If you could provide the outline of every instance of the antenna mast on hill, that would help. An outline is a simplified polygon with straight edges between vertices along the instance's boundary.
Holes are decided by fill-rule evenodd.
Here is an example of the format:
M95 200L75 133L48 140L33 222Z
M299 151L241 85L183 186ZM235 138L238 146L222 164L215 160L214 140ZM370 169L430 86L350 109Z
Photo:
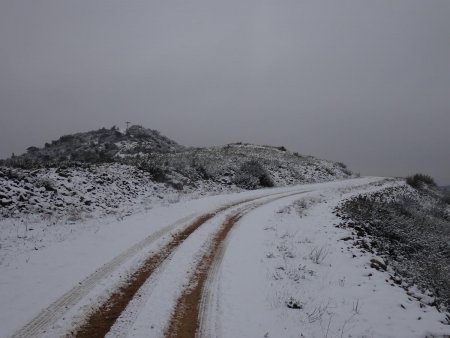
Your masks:
M130 123L132 123L128 121L124 122L126 123L126 130L128 130L129 126Z

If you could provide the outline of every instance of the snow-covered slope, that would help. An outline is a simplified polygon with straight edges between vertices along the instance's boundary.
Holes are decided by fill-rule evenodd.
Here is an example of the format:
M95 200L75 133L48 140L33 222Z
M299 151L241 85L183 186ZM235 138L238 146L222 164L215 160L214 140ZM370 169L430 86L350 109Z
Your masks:
M357 179L253 191L202 198L154 208L127 218L103 223L91 219L92 224L67 239L50 241L46 247L20 252L17 247L10 247L17 252L1 265L0 284L0 336L10 337L16 332L18 336L48 337L63 336L75 329L84 319L138 268L146 256L155 255L181 231L204 215L211 215L204 223L175 248L140 288L112 327L107 337L161 337L165 336L188 337L168 331L180 297L194 287L195 275L202 257L209 255L214 234L232 219L237 220L212 261L204 289L198 296L201 312L200 318L194 318L200 337L402 337L406 338L439 337L450 334L450 326L445 324L445 314L409 295L391 279L390 271L377 270L371 266L374 259L383 260L374 254L353 246L346 238L352 236L352 230L337 227L341 220L332 213L341 202L365 193L374 193L390 187L403 186L402 182L377 178Z
M424 303L433 304L443 309L450 308L450 201L449 196L434 185L421 184L414 187L406 184L400 186L388 187L374 193L367 193L359 195L342 203L335 211L343 220L342 227L352 229L354 237L348 239L356 246L370 252L374 252L383 257L384 263L379 266L380 269L390 269L394 275L393 282L406 289L412 284L418 285L422 291L427 293L427 297L423 299Z
M143 204L151 205L154 200L163 199L174 193L175 189L160 183L156 183L152 181L150 174L131 166L115 164L94 165L62 168L55 168L28 170L5 168L0 168L0 216L5 218L25 216L36 219L40 216L46 219L66 217L70 221L80 220L84 215L97 216L112 214L128 213L138 210Z

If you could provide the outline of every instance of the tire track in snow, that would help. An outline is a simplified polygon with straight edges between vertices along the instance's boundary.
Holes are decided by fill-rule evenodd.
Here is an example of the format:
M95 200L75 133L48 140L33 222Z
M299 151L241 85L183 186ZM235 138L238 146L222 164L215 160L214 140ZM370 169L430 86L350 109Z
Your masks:
M222 226L212 239L209 250L202 257L196 268L196 272L192 277L188 285L178 301L175 309L165 333L165 337L174 338L194 338L208 333L200 331L207 319L206 312L206 305L214 295L208 291L207 284L213 279L225 251L226 238L229 233L237 222L249 212L254 209L279 199L301 194L303 194L310 191L298 191L269 199L258 203L254 203L240 210L230 213Z
M126 261L160 238L184 223L194 218L194 213L181 219L176 222L157 231L134 245L122 253L87 277L78 284L55 301L51 305L44 309L32 320L22 328L15 332L11 338L16 338L35 337L41 335L53 324L58 320L84 297L103 279L119 267Z
M53 325L80 302L86 296L105 278L133 257L160 238L193 219L196 215L192 214L179 220L174 223L159 230L134 245L98 269L60 297L47 307L39 312L34 318L23 327L16 331L10 338L25 338L42 336L44 334L48 334ZM281 193L273 193L265 195L238 201L218 208L197 218L202 224L207 221L201 218L207 215L214 215L218 213L241 204L258 199L273 195L283 194Z
M147 280L152 277L161 270L160 267L179 245L183 243L192 233L205 223L220 213L234 207L260 199L287 193L285 192L279 192L277 193L271 193L227 204L211 212L202 215L189 225L182 230L172 235L172 239L167 243L157 252L148 257L144 262L128 279L124 284L120 287L88 317L84 323L76 329L75 337L86 338L104 337L109 331L117 319Z

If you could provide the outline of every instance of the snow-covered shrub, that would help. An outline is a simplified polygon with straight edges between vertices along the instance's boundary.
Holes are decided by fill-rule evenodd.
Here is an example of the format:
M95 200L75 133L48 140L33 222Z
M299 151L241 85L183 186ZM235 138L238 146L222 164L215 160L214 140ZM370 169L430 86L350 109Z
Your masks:
M48 191L56 191L55 184L55 183L52 179L45 177L40 177L42 178L38 178L34 183L36 187L42 187L46 189Z
M347 168L347 165L345 163L341 162L336 162L337 165L342 168L345 169Z
M406 179L406 183L415 188L421 188L425 185L433 186L437 186L434 180L431 176L419 173L412 176L408 176Z
M201 177L204 179L210 179L214 177L213 173L207 165L203 163L199 163L194 159L192 162L192 166L193 166L199 175Z
M450 191L444 191L443 194L442 199L443 203L448 204L446 205L450 205Z
M238 171L235 175L233 182L238 186L247 189L255 189L261 186L264 187L273 187L274 183L269 174L261 164L256 161L252 160L242 164Z
M259 178L252 175L246 172L240 172L238 173L237 173L233 180L233 183L237 186L244 189L257 189L259 185Z
M137 167L139 168L139 169L149 173L154 181L157 182L163 183L168 181L168 176L167 178L166 171L162 167L156 164L149 161L141 161Z

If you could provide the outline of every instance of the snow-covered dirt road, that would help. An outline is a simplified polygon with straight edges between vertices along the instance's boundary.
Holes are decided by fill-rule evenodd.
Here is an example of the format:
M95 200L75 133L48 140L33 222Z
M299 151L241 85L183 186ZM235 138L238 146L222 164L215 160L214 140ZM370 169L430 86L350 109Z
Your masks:
M91 337L278 337L422 337L450 333L450 327L441 323L443 315L431 307L422 307L417 300L410 299L403 289L387 283L389 273L370 269L370 257L342 240L351 231L335 227L338 220L332 213L334 207L343 199L362 192L379 189L383 186L403 183L377 178L363 178L349 180L256 191L211 197L158 208L80 233L76 237L52 244L43 249L19 254L0 267L0 337L53 337L68 336Z

